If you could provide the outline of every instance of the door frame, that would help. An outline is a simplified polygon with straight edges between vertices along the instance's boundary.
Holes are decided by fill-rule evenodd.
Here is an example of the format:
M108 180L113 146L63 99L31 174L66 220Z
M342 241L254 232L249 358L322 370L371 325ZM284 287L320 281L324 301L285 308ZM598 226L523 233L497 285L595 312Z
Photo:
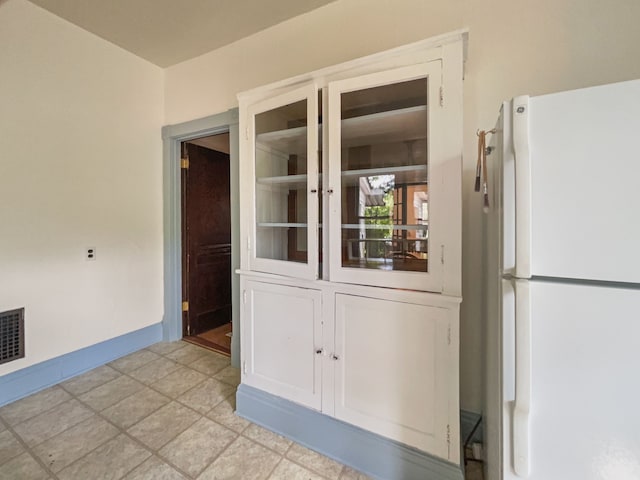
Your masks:
M231 233L232 255L231 261L232 293L232 314L231 365L239 367L240 362L239 277L235 272L240 267L239 242L239 143L238 109L234 108L225 112L202 118L177 124L164 126L162 130L163 148L163 224L164 296L163 341L175 341L182 338L182 235L180 147L182 142L206 136L229 133L231 224Z

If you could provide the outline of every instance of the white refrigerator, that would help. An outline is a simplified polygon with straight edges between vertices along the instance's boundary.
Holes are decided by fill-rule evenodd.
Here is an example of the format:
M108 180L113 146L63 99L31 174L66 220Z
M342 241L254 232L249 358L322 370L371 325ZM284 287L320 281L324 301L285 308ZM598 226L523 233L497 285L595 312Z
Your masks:
M484 216L485 330L485 387L484 436L487 480L640 480L640 80L637 80L535 97L521 96L504 103L487 153L489 210Z

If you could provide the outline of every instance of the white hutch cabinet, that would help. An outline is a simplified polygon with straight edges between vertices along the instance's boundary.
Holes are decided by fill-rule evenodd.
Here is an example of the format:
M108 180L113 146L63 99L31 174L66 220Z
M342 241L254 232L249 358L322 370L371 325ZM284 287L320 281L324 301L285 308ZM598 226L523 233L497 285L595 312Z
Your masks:
M459 462L458 335L461 286L461 188L463 36L459 34L411 45L308 74L240 94L241 289L242 293L241 328L242 384L280 397L318 412L455 463Z

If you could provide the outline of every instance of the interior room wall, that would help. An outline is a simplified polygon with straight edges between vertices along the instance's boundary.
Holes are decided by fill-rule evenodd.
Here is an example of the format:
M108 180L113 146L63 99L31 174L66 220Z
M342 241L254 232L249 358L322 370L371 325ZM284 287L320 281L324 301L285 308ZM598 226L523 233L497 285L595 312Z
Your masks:
M163 296L162 265L162 180L163 70L23 0L0 0L0 312L25 306L26 358L0 365L2 375L162 321ZM87 246L96 248L96 260L84 260Z
M640 3L636 0L547 0L529 1L495 0L338 0L319 9L295 18L197 58L168 68L165 73L165 123L173 124L225 111L237 105L236 96L238 92L292 76L461 28L469 28L469 45L464 86L463 269L463 301L461 323L461 405L463 409L480 412L482 408L481 247L481 198L472 192L476 149L476 129L490 129L494 124L502 101L519 94L536 95L640 77L640 29L637 24L640 17Z

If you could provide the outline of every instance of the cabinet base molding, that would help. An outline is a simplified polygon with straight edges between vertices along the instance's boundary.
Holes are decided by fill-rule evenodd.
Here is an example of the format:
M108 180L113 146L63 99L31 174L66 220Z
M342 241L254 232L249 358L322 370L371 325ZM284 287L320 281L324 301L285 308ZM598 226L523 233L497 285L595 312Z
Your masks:
M238 387L236 398L238 415L335 460L379 480L464 480L463 470L460 466L335 419L281 398L243 384Z

